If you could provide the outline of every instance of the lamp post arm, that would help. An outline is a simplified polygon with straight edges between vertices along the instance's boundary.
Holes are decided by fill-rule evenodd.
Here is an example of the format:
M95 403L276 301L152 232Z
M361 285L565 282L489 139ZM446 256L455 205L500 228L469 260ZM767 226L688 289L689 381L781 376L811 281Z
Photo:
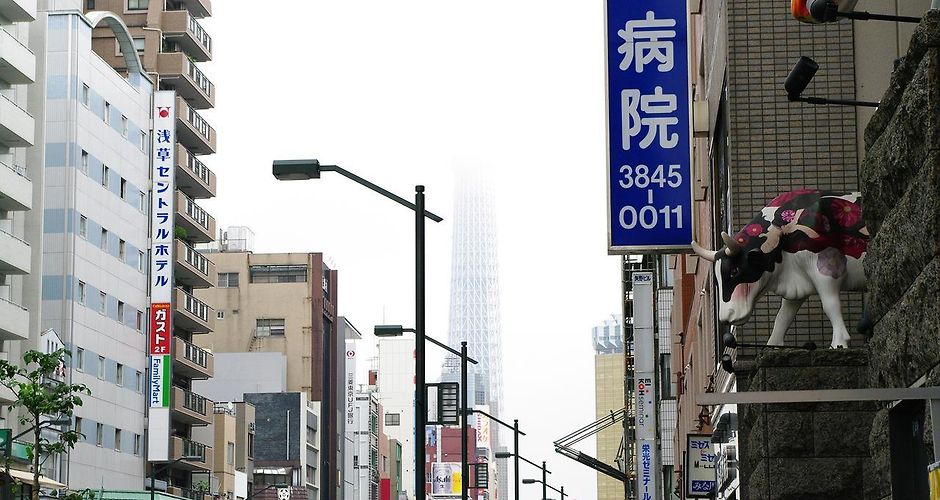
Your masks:
M425 340L426 340L461 358L462 357L462 353L452 348L447 345L442 343L431 337L425 335ZM471 359L468 355L467 359L470 363L477 364L479 363L472 358Z
M541 470L542 469L542 465L533 462L525 458L526 457L519 456L520 459L525 462ZM546 469L545 470L546 474L551 474L552 472Z
M345 177L363 186L416 212L418 209L415 204L375 184L336 165L319 165L319 171L331 171L336 172ZM426 210L423 215L435 222L440 222L444 219Z
M484 411L476 409L472 409L468 408L467 411L473 413L477 413L481 414L511 430L515 431L515 427L491 415ZM526 435L523 431L518 431L520 435L524 436Z

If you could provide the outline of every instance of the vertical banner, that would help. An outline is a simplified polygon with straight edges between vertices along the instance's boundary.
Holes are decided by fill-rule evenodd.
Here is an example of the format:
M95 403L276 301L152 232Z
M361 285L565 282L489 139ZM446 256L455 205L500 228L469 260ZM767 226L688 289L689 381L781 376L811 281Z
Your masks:
M351 434L355 421L356 376L356 345L354 341L348 340L344 343L346 348L345 355L345 409L347 432Z
M716 455L709 435L697 435L687 434L685 474L686 482L686 498L712 498L716 488Z
M636 411L635 434L636 452L635 469L637 500L652 500L661 498L659 491L659 453L656 442L657 428L657 400L655 386L656 355L654 338L653 307L653 272L634 272L632 276L633 293L634 361L635 399Z
M156 91L153 97L153 128L151 150L151 177L152 183L150 221L150 325L148 353L150 357L148 392L150 410L148 420L148 459L152 462L169 461L169 416L171 373L172 318L174 233L174 206L175 190L174 181L176 130L175 91Z
M692 240L691 95L687 0L658 0L654 2L638 2L626 0L606 0L606 42L608 165L608 252L614 254L688 249Z

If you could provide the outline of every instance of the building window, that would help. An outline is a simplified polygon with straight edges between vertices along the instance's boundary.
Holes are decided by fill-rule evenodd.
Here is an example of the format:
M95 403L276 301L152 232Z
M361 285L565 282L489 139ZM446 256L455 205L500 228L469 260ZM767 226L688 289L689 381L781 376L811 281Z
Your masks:
M224 318L224 310L217 310L217 320L223 320Z
M139 193L139 203L138 207L140 211L146 213L147 211L147 194L142 191L140 192Z
M74 429L81 437L82 433L82 418L76 416L75 419L75 429Z
M121 450L121 441L122 433L121 429L116 429L115 432L114 448L117 452Z
M79 347L76 351L76 369L79 371L84 371L84 349Z
M253 444L254 438L252 433L248 433L247 446L247 454L249 459L253 459Z
M124 369L124 365L118 363L116 369L116 384L120 386L123 386L124 380L124 375L123 377Z
M126 179L122 178L120 180L120 196L122 200L127 200L127 183Z
M285 333L285 319L256 319L256 336L260 337L267 336L283 336Z
M96 445L100 447L101 446L103 445L103 424L97 422L96 427Z
M307 267L304 265L259 265L250 267L250 283L280 283L303 282L307 282Z
M144 52L146 47L146 43L145 38L133 38L133 42L135 49L139 52Z
M353 458L353 467L354 469L358 469L359 467L359 457L358 455L354 455Z
M79 235L84 238L87 238L87 217L83 215L80 218L79 231Z
M127 0L127 6L128 10L146 10L149 4L149 0Z
M118 301L117 313L118 315L118 321L122 323L123 325L125 316L124 315L125 309L125 305L122 301Z
M385 418L385 426L400 426L400 413L386 413Z
M86 10L94 10L95 8L95 0L86 0L85 5L86 3Z
M121 119L122 123L122 136L126 138L128 137L128 131L129 133L128 127L129 125L127 117L122 115ZM135 46L136 48L136 44L135 42Z
M78 291L78 297L79 303L84 305L86 301L86 286L84 282L80 281L79 280Z
M101 250L107 252L108 248L108 233L107 229L103 228L101 230L101 235L100 246Z
M141 450L141 437L139 434L135 434L134 437L134 444L133 451L134 455L138 455L139 457Z
M97 375L99 379L104 379L106 370L106 358L102 356L98 356L98 370Z
M86 151L82 150L81 153L81 168L83 173L88 174L89 159L89 155Z
M233 466L235 462L234 458L235 452L235 442L227 442L226 451L226 463Z
M138 269L140 272L144 272L145 268L145 255L142 251L138 251Z
M222 288L235 287L239 287L239 273L235 272L231 272L227 273L218 273L218 287Z
M141 131L139 135L139 147L142 151L146 151L147 147L147 136L146 132Z
M143 330L143 314L141 311L137 311L136 314L136 330L142 332Z
M142 373L139 371L135 371L135 382L136 392L141 393L143 389L142 382Z
M81 96L83 105L86 107L90 107L90 88L87 84L83 84L82 92ZM93 4L93 0L91 3Z
M126 243L123 239L119 240L119 258L122 262L126 262Z
M109 102L105 101L104 106L104 115L103 119L106 124L110 124L110 122L111 106Z
M109 179L110 169L106 165L102 164L102 170L101 185L106 188L108 188L109 184Z
M102 315L106 314L106 310L107 296L105 292L99 292L99 311Z

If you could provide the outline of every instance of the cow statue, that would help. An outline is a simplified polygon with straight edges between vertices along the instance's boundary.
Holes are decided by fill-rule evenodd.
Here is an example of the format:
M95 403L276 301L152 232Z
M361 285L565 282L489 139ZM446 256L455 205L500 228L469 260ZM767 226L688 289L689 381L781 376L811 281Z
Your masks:
M749 319L756 301L769 290L782 297L782 304L777 314L768 345L783 345L784 335L805 299L813 293L820 295L822 306L833 328L831 348L846 347L850 339L841 311L840 291L865 289L865 279L862 263L870 237L862 217L861 193L842 193L803 189L783 194L773 199L761 213L733 237L723 232L721 236L725 246L717 251L706 250L693 240L692 248L698 256L714 263L714 270L719 296L719 318L724 324L741 325Z

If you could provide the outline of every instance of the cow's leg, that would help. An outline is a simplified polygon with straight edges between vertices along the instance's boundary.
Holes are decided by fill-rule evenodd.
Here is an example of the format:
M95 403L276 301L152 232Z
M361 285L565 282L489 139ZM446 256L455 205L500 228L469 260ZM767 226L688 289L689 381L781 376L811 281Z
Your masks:
M817 288L824 311L830 321L833 330L831 348L848 347L850 336L847 329L842 315L840 295L841 283L837 280L823 279L817 281Z
M780 346L784 345L784 337L797 312L803 303L805 299L798 299L792 300L783 298L780 308L775 319L773 330L767 344L770 345Z

